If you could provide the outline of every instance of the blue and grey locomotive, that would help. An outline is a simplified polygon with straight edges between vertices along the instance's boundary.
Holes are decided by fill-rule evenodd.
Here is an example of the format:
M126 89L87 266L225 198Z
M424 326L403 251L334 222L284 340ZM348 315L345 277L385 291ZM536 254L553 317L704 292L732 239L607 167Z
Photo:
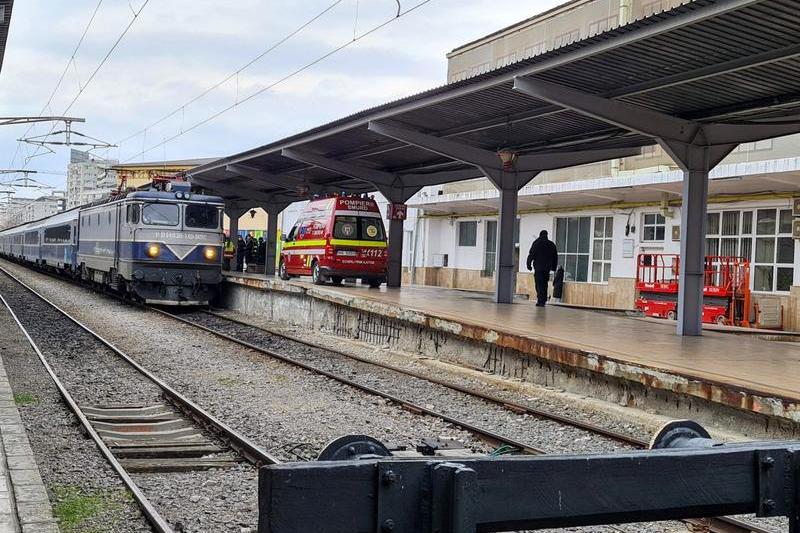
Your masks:
M22 262L57 271L111 289L145 303L165 305L206 305L214 298L221 282L222 228L223 200L218 197L194 194L186 182L171 182L162 190L139 190L118 194L104 200L23 225L0 231L0 255Z

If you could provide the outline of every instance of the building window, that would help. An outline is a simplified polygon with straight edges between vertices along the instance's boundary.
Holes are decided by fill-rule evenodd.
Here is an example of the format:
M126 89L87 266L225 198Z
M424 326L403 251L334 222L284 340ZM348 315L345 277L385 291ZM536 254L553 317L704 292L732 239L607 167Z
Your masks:
M486 62L479 65L473 67L470 71L470 77L472 77L483 74L489 71L491 63L490 62Z
M554 37L554 48L558 48L572 43L580 39L580 29L576 29L571 31L558 35Z
M664 0L657 0L643 4L642 8L643 10L643 16L647 17L660 12L664 11Z
M648 159L657 157L660 155L659 146L657 145L651 145L649 146L645 146L641 148L640 156L636 156L642 159Z
M523 54L523 58L528 58L536 56L541 54L546 51L546 41L541 41L525 48Z
M559 254L559 264L563 266L565 271L565 280L581 282L588 282L588 276L591 238L591 217L556 217L555 241Z
M607 282L610 277L611 269L612 252L613 230L613 217L594 217L594 225L592 251L592 281L598 283L603 282Z
M451 78L451 83L452 83L464 80L468 77L468 72L467 70L463 70L452 75Z
M792 210L759 209L755 212L756 218L756 233L753 266L753 291L789 291L793 281L794 251L794 240L792 236Z
M771 139L764 140L755 142L743 143L738 145L734 152L744 152L763 151L767 151L773 149L773 140Z
M618 26L619 18L618 16L612 16L607 18L596 21L589 24L589 35L596 35L605 32Z
M487 220L485 227L484 266L482 273L483 277L489 277L493 276L495 271L497 244L497 220Z
M663 242L665 238L665 218L663 215L654 213L649 213L643 215L642 241L647 242Z
M512 52L512 53L499 57L496 61L495 67L498 68L503 67L516 62L516 56L517 56L516 52Z
M460 247L475 247L477 240L477 221L463 221L458 223L458 243Z
M759 210L710 212L707 216L706 256L727 256L740 257L751 262L752 290L761 292L789 291L793 282L794 266L794 240L792 236L792 210L768 208Z

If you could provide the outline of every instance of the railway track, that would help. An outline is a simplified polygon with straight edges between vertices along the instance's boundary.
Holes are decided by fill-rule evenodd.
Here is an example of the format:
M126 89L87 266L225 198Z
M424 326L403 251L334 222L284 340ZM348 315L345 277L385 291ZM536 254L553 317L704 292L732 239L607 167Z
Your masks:
M251 328L267 334L316 349L325 351L353 361L424 381L456 391L502 407L515 414L526 414L542 419L553 421L595 434L639 449L648 448L648 441L581 420L509 400L422 373L362 357L311 341L261 326L257 326L213 311L202 311L208 316L246 328ZM150 308L151 310L258 352L355 387L370 393L378 395L417 410L419 406L393 394L355 381L347 377L290 357L278 352L239 338L229 333L158 308ZM706 531L710 533L776 533L773 531L732 517L712 517L701 519L683 520L692 531ZM548 453L532 446L522 447L518 446L524 453L543 454ZM443 417L447 416L427 408L426 414ZM488 439L498 439L496 434L488 432L484 436ZM469 425L465 425L471 431L484 431ZM505 443L510 444L515 441L505 438Z
M184 396L108 341L0 266L0 272L34 295L136 371L143 380L157 388L165 401L146 405L87 405L75 398L5 297L0 293L0 300L7 309L41 362L66 404L76 417L87 434L130 492L149 524L159 533L174 533L173 529L135 480L133 475L141 473L157 473L166 475L170 473L224 469L244 461L256 467L280 462L277 458L265 451Z
M647 445L643 440L582 421L523 404L516 403L453 383L409 370L359 357L336 349L259 326L254 325L212 312L203 312L210 317L251 329L316 349L323 350L354 361L425 381L502 407L516 414L525 414L571 426L638 448ZM178 315L160 309L148 307L148 309L260 353L356 388L370 394L385 398L414 413L438 417L477 435L483 440L492 444L510 446L526 454L544 454L544 450L484 429L385 391L288 356ZM148 376L160 386L171 403L184 406L182 410L196 418L201 426L214 428L231 443L231 447L252 464L277 464L278 459L257 447L185 398L107 341L79 322L73 317L0 266L1 272L21 285L121 357L144 375ZM3 298L4 303L10 310L71 408L134 495L136 500L156 531L172 531L135 483L96 430L92 436L92 421L71 398L28 333ZM728 517L685 521L692 531L708 531L712 533L776 533L771 530ZM102 422L95 411L90 413L95 423ZM136 418L132 423L138 423L142 419ZM104 413L113 416L119 413Z

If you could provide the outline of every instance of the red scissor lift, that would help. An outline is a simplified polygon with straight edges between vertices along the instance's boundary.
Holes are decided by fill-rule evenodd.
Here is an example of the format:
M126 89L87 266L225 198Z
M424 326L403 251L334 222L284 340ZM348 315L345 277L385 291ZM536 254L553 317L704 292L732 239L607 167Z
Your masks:
M704 277L704 289L703 322L749 327L750 297L749 278L750 264L746 259L730 256L707 256L705 260ZM637 261L637 277L636 282L637 296L635 304L637 309L643 312L646 316L671 319L677 319L680 265L680 256L676 254L639 254Z

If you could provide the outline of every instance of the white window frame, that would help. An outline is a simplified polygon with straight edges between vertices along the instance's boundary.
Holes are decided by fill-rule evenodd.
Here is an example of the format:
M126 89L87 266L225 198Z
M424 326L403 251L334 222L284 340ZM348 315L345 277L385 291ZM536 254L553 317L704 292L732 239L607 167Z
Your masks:
M666 217L660 213L654 212L649 212L645 213L642 213L640 238L641 242L652 243L663 243L666 239ZM654 239L649 239L645 237L646 229L651 227L654 227ZM656 217L656 223L647 223L647 217L654 216ZM660 226L663 230L663 236L660 240L658 237L658 229ZM661 222L658 222L660 216Z
M791 227L786 231L781 231L780 224L781 212L788 212L791 219L791 208L786 209L786 205L779 207L760 207L752 209L753 213L753 243L751 269L751 284L753 292L766 293L788 294L793 283L790 283L788 290L778 290L778 269L791 269L793 279L794 273L794 261L795 257L794 248L795 243L791 231ZM758 234L758 211L774 210L776 212L775 231L773 235L763 234ZM756 274L758 267L765 267L772 266L772 290L766 291L760 289L756 289L755 285L756 281ZM759 239L773 238L773 262L765 262L757 261L758 243ZM793 263L782 263L778 262L779 247L778 243L781 238L789 239L793 247L792 252Z
M611 276L613 260L613 233L614 219L613 215L598 215L592 217L592 240L590 260L590 271L589 278L592 283L607 284ZM603 224L603 228L600 236L598 236L598 224L601 220ZM596 274L599 279L595 279ZM599 254L599 258L595 257Z
M593 228L592 223L594 217L587 215L575 215L573 216L559 216L553 218L553 222L552 235L557 246L559 255L558 264L564 267L565 271L565 281L584 283L591 283L591 270L592 248ZM576 247L576 251L568 251L569 247L569 219L577 219L578 226L576 236L577 240ZM588 249L584 252L580 252L581 234L580 229L581 219L588 219ZM566 225L564 240L566 246L559 244L558 227L558 220L564 220ZM586 279L582 280L577 279L577 274L579 270L579 265L581 257L585 257L586 263ZM576 268L574 277L568 277L571 273L568 268L569 264L569 257L575 257Z
M708 216L719 215L719 228L711 228L707 222L706 248L705 255L720 255L722 251L722 239L736 239L737 243L735 255L742 257L750 262L750 287L753 292L761 294L789 294L787 290L777 290L778 278L778 268L791 269L794 278L794 263L778 263L778 256L779 250L778 243L780 238L790 239L794 247L791 230L780 232L780 220L781 212L791 213L791 209L784 205L778 206L773 205L731 209L710 210ZM776 219L773 234L763 234L759 235L757 226L759 210L764 211L774 211ZM756 273L758 267L772 267L772 286L771 290L756 289ZM773 239L773 258L772 262L757 261L757 248L759 239ZM738 226L736 235L723 235L724 217L725 212L738 212ZM743 241L749 241L749 252L743 249ZM749 231L745 233L745 224L749 217ZM713 250L709 243L715 239L717 243Z
M477 247L478 237L478 220L461 220L457 222L457 238L456 243L459 248L473 248ZM461 243L462 233L462 228L464 224L471 224L475 227L474 238L475 243L462 245Z

